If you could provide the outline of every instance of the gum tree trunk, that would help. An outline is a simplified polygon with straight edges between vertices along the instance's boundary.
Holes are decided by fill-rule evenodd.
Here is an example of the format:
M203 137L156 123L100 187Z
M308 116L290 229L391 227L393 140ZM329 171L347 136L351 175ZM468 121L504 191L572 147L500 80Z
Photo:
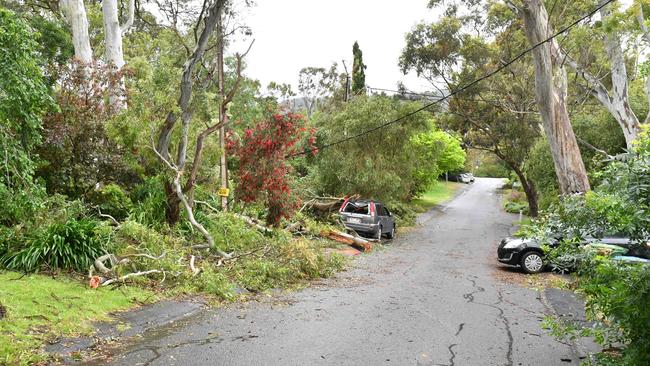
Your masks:
M636 140L640 132L641 126L638 118L632 109L629 100L629 90L627 70L622 44L621 36L618 30L614 29L605 34L605 48L610 64L610 77L612 86L611 91L596 77L574 60L563 54L566 60L567 65L586 81L590 93L604 106L617 122L623 131L627 147L630 148L634 140ZM600 13L603 20L613 16L610 7L614 4L610 4L601 8ZM602 6L605 4L605 0L600 0L598 5ZM642 29L645 25L641 25Z
M119 72L125 64L123 52L122 36L133 23L134 4L134 0L129 0L129 13L127 21L122 28L119 23L118 10L118 0L102 0L102 8L105 38L105 61L113 67L115 72ZM122 76L116 83L115 87L118 91L110 96L110 104L118 111L126 108L124 79Z
M60 6L64 13L66 19L71 28L72 40L75 52L75 58L79 61L85 64L90 64L92 61L92 50L90 44L88 29L89 27L85 7L83 0L60 0Z
M542 119L544 130L548 139L561 192L564 195L589 191L590 187L586 171L576 139L569 118L566 101L567 97L567 74L562 65L558 46L554 39L536 48L533 52L535 72L535 87L537 103ZM521 12L524 20L526 37L531 45L535 45L551 36L553 32L549 25L548 15L542 0L524 0Z

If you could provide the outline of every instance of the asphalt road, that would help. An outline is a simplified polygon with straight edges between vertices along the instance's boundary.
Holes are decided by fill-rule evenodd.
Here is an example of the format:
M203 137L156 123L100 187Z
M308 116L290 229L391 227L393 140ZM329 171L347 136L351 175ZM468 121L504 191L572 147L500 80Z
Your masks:
M495 260L495 250L498 240L509 232L516 217L502 212L498 193L499 179L479 179L447 205L422 217L419 227L401 235L385 249L358 259L350 270L296 293L272 297L265 301L233 305L229 308L207 310L171 328L156 331L117 349L110 362L115 365L449 365L577 365L579 361L577 351L570 345L555 341L539 326L548 310L541 299L539 292L499 280L500 269Z

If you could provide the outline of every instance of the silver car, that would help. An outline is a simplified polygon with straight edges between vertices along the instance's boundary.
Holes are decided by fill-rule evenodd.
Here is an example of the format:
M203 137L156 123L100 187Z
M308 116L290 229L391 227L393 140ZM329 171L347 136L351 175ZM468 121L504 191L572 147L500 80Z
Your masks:
M378 239L384 236L391 239L395 236L396 225L395 220L392 214L382 202L371 200L346 200L342 205L339 211L342 222L346 228L355 232Z

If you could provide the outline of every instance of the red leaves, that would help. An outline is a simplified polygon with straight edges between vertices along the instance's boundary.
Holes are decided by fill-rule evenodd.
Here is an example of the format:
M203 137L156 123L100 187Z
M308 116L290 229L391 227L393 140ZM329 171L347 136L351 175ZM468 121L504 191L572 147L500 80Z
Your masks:
M233 141L230 135L226 146L239 161L238 179L239 178L238 198L246 202L252 202L264 197L269 211L267 222L274 225L283 217L289 217L297 207L299 202L291 196L291 191L289 183L289 174L291 169L286 157L306 149L312 149L315 142L315 129L305 127L306 122L303 116L291 113L285 114L275 114L267 121L258 123L254 128L245 130L241 141Z

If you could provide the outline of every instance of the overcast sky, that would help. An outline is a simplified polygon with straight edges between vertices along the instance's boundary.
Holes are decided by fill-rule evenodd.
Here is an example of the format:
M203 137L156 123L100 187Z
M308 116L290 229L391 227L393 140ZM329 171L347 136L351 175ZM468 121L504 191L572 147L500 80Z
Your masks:
M338 63L342 72L341 60L345 59L351 73L353 43L358 40L366 66L366 83L369 87L395 89L398 81L403 81L409 90L423 91L432 89L429 85L414 75L405 76L399 71L398 58L405 44L404 35L422 20L431 21L437 19L437 11L427 9L428 0L335 0L324 1L304 0L258 0L257 5L242 13L243 23L251 27L255 43L246 59L247 66L246 75L260 80L263 88L271 81L282 83L291 83L297 93L298 75L300 69L307 66L329 67L333 61ZM243 52L249 44L234 43L230 52ZM624 8L630 5L631 0L620 0Z
M399 71L398 58L405 44L404 36L419 20L434 20L434 12L426 8L428 0L406 0L397 2L385 0L334 0L324 1L302 0L259 0L257 5L244 14L244 23L252 28L255 43L246 59L247 67L246 74L250 77L259 79L264 87L271 81L292 84L297 92L298 74L301 68L309 66L329 67L333 61L340 65L344 58L351 72L352 44L358 40L366 66L366 85L373 87L395 89L398 81L403 80L409 88L418 90L425 84L413 76L407 78ZM234 44L230 51L242 51L247 47L242 44Z

